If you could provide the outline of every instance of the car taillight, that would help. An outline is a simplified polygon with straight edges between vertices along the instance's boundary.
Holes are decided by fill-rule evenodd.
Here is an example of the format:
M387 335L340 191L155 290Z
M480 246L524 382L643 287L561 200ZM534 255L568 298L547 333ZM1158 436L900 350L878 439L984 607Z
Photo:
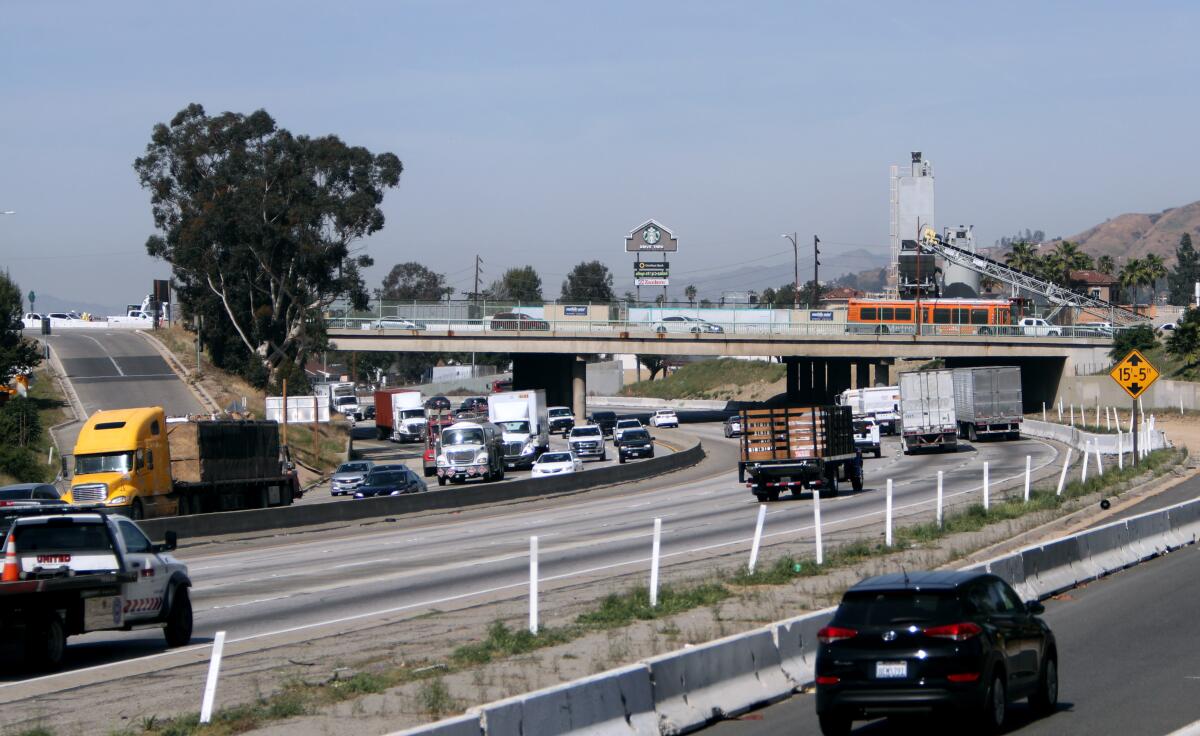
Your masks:
M816 685L832 685L840 683L840 678L836 676L818 676L816 679Z
M969 622L963 622L952 624L926 628L923 632L926 636L949 639L955 641L964 641L982 633L981 627L976 624Z
M947 680L951 682L958 683L974 682L978 680L980 676L980 673L976 672L974 673L961 673L951 674L947 676Z
M857 634L857 630L841 627L831 626L827 626L818 631L817 637L822 644L827 644L846 639L854 638Z

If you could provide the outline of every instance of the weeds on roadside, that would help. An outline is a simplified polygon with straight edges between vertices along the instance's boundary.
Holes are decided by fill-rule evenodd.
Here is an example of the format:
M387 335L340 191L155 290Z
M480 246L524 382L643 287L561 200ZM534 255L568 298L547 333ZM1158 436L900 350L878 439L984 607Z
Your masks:
M527 653L542 648L567 642L578 636L578 632L568 628L543 628L536 635L525 629L512 630L503 621L495 621L489 626L487 637L481 642L461 646L454 651L452 658L457 664L483 664L491 661L495 658Z
M682 589L669 586L660 586L656 608L650 606L648 588L640 587L621 594L611 594L602 600L598 609L581 614L576 619L577 624L590 628L604 629L628 625L636 620L649 620L669 616L695 608L715 604L731 596L732 592L723 585L716 583L707 583L694 587Z

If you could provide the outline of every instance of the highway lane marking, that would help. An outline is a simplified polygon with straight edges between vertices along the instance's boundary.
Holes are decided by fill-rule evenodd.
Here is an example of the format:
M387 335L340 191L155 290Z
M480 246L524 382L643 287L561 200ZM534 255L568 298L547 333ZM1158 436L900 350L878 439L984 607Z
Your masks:
M105 356L109 358L110 361L121 376L124 378L125 374L111 354L107 350L104 345L95 338L89 335L80 335L80 337L90 340L100 347Z
M237 603L224 605L218 605L212 606L206 609L200 609L200 612L215 610L220 610L240 607L252 605L279 600L287 599L293 597L292 595L285 595L259 599Z
M373 564L383 562L392 562L393 558L379 558L377 559L360 561L336 565L331 569L338 569L359 566Z

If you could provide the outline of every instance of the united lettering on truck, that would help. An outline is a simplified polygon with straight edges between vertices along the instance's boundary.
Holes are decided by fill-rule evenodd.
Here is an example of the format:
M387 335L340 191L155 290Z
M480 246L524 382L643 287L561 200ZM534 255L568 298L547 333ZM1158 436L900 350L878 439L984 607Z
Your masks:
M72 557L70 554L46 554L44 555L37 555L36 559L38 564L64 563L71 563Z

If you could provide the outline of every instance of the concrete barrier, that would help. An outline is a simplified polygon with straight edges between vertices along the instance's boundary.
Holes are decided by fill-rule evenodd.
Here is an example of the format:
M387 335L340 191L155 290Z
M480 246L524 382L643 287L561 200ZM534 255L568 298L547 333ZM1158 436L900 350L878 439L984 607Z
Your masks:
M596 487L645 479L694 465L705 456L702 444L698 443L677 452L636 462L614 465L562 476L523 479L500 483L472 483L441 488L424 493L356 500L204 514L146 520L139 524L153 539L161 539L167 530L174 530L182 539L283 529L402 515L434 510L443 510L584 491Z
M659 727L662 734L676 734L688 732L714 720L743 713L756 706L784 697L792 692L793 685L783 672L771 627L730 637L646 660L653 681L655 707L659 717Z
M828 608L774 624L772 628L775 645L779 652L781 669L793 688L800 688L813 681L815 674L815 655L817 642L816 635L819 630L828 624L836 608Z
M622 407L648 409L656 409L669 408L679 410L709 410L724 411L729 410L730 402L723 400L673 400L639 397L618 397L588 396L586 402L589 408L616 407Z
M659 732L654 706L649 668L643 664L637 664L483 706L473 710L489 736L521 736L531 734L554 734L586 736L657 736Z
M1093 454L1098 446L1101 455L1116 455L1121 448L1128 455L1132 450L1129 432L1125 431L1122 443L1118 443L1117 434L1095 433L1085 432L1069 426L1025 418L1022 423L1022 433L1029 436L1057 441L1080 450L1088 447ZM1165 432L1154 430L1149 439L1151 449L1169 447Z
M483 727L479 715L472 713L461 716L442 720L435 723L390 733L385 736L483 736Z

